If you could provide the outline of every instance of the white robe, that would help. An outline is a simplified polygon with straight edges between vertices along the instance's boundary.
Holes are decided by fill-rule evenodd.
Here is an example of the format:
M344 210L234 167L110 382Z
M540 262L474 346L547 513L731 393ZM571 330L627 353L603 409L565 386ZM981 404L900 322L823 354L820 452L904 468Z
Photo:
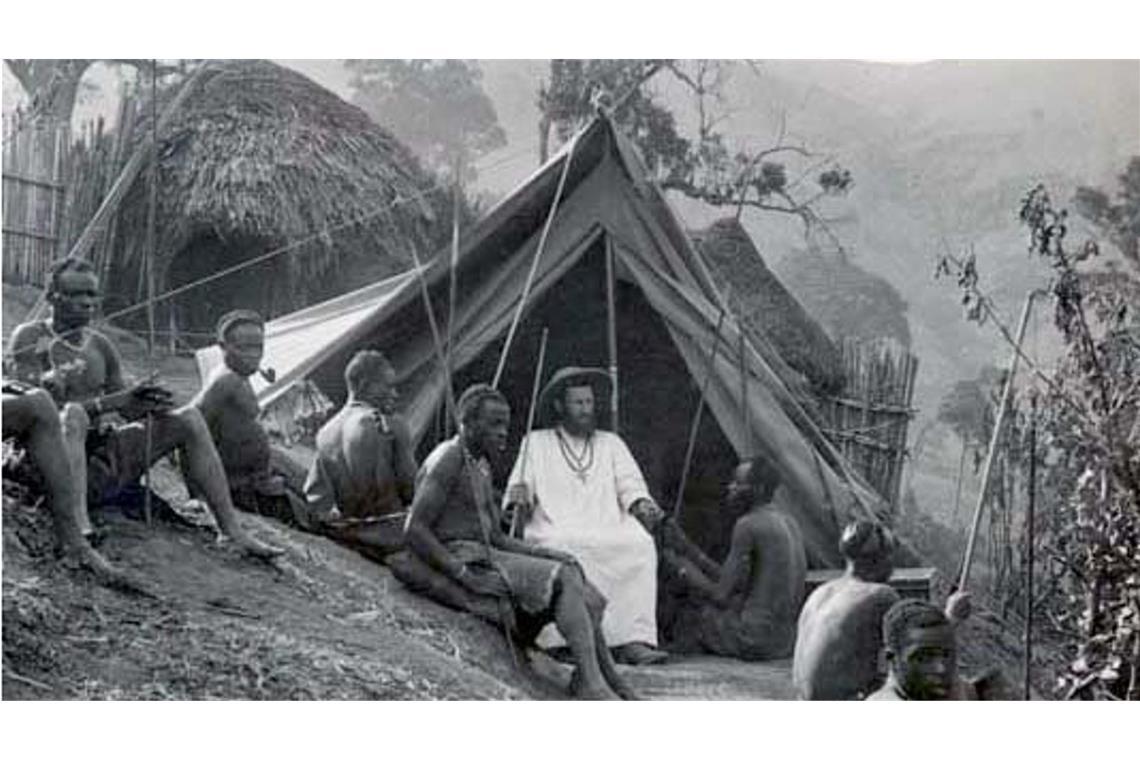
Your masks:
M656 610L657 555L652 538L628 509L641 498L651 498L641 471L623 441L613 433L598 430L593 436L594 456L584 481L571 469L553 429L532 431L529 442L520 447L520 455L509 478L509 485L525 482L537 499L532 519L525 530L525 541L565 551L577 557L588 579L608 599L602 627L606 642L611 647L633 642L657 643ZM550 626L537 641L543 647L565 643ZM567 437L574 452L582 452L585 440Z

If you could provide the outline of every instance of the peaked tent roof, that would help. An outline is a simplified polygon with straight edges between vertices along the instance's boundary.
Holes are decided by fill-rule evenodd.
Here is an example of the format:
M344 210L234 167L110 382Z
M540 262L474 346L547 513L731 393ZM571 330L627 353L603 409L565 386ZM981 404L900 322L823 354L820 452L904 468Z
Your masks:
M565 187L535 277L528 307L540 300L605 236L610 240L622 278L633 283L667 327L668 334L692 377L705 379L709 339L715 332L724 302L709 273L663 196L648 178L636 151L605 116L599 116L469 231L461 244L456 272L460 293L454 324L453 367L462 369L506 334L522 292L561 174L566 167ZM764 336L747 337L745 362L750 380L747 414L740 409L741 373L737 351L719 351L708 379L706 405L738 457L758 452L776 462L787 488L780 491L801 526L813 565L839 566L837 542L842 525L859 515L888 519L889 507L859 477L820 431L789 390L786 380L796 376ZM405 402L404 411L417 441L429 431L445 393L445 375L439 371L417 276L411 271L268 324L264 365L276 368L279 376L270 386L255 378L254 388L265 407L297 380L308 376L333 397L344 397L341 373L352 353L366 345L382 347L394 365ZM438 323L443 324L449 289L447 250L423 266ZM738 346L740 328L728 317L720 330L726 346ZM199 367L204 370L218 361L217 348L199 353ZM654 399L665 406L671 399Z

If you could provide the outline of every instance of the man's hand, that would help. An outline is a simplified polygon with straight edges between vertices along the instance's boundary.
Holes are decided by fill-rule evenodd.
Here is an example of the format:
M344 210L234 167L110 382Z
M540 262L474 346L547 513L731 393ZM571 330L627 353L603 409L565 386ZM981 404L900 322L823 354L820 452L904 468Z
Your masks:
M517 515L517 523L524 526L529 523L533 515L534 505L534 501L530 492L529 486L524 483L515 483L508 487L506 500L508 505L513 505Z
M972 609L972 598L969 592L961 591L953 593L948 597L944 611L951 624L956 625L960 623L970 616Z
M170 391L151 381L142 381L130 388L125 400L120 408L120 412L125 419L138 419L150 414L159 414L167 412L174 408L173 396Z
M634 503L630 508L630 514L634 516L650 533L655 533L666 517L665 512L655 503L652 500L643 498Z
M498 597L505 597L509 595L510 589L506 582L497 572L476 574L472 572L465 566L455 578L458 582L473 593Z

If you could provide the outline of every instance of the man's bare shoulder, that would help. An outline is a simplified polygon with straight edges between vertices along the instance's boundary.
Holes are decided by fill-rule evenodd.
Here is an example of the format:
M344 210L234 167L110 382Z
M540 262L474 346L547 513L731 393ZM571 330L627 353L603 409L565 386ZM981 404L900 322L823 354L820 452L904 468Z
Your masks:
M441 483L448 482L457 477L462 468L464 460L462 448L458 440L453 438L442 442L435 447L425 460L422 466L424 477L434 479Z
M316 446L319 451L324 451L331 447L339 447L339 443L342 435L346 410L342 408L330 418L323 423L316 435Z
M46 322L41 320L22 322L14 330L10 339L10 346L14 349L33 344L41 338L50 334L50 330Z
M209 394L220 401L244 391L247 386L245 380L226 366L222 365L213 370L204 385L203 392Z

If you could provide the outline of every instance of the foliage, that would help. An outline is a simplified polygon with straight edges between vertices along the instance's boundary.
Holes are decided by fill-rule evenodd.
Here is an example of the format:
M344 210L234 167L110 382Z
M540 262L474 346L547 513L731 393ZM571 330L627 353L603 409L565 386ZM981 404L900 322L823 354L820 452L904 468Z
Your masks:
M1117 194L1118 201L1114 203L1107 193L1097 188L1079 187L1073 201L1078 213L1093 223L1099 232L1113 243L1132 265L1140 269L1140 157L1134 157L1119 178L1120 187Z
M853 186L852 174L829 157L819 157L802 146L786 143L782 133L772 146L757 150L733 149L718 127L726 118L724 92L734 64L719 61L619 60L552 60L549 81L539 92L541 157L545 161L551 128L563 141L601 108L609 109L614 119L638 146L648 168L663 189L679 191L690 197L717 206L735 208L738 214L747 208L795 215L803 221L806 231L822 231L842 248L815 207L820 198L842 195ZM696 136L684 137L673 113L647 89L648 80L661 71L667 72L693 95L697 113Z
M1004 381L1004 372L995 367L985 367L976 378L957 381L942 399L937 416L938 420L951 427L962 441L969 446L985 445L991 434L995 411L993 400L995 388L999 390Z
M1046 558L1042 616L1075 642L1069 668L1056 679L1059 692L1068 698L1140 699L1140 396L1139 285L1135 276L1114 269L1090 270L1101 250L1096 239L1070 245L1068 211L1055 207L1046 189L1039 185L1026 194L1018 216L1029 232L1029 251L1051 267L1052 277L1048 293L1055 323L1063 338L1066 351L1050 375L1040 375L1045 387L1039 405L1042 519L1036 537ZM980 322L993 315L992 305L978 287L977 264L972 255L964 260L945 258L940 262L939 273L956 277L964 292L968 317ZM1074 204L1114 246L1120 239L1119 215L1089 198L1104 197L1084 188ZM1132 177L1140 163L1134 158L1123 178Z
M347 60L344 64L352 75L349 85L352 90L351 101L408 146L437 173L452 173L457 161L465 166L465 180L474 177L473 163L480 156L506 145L507 141L492 102L482 87L482 72L476 63L460 60Z

